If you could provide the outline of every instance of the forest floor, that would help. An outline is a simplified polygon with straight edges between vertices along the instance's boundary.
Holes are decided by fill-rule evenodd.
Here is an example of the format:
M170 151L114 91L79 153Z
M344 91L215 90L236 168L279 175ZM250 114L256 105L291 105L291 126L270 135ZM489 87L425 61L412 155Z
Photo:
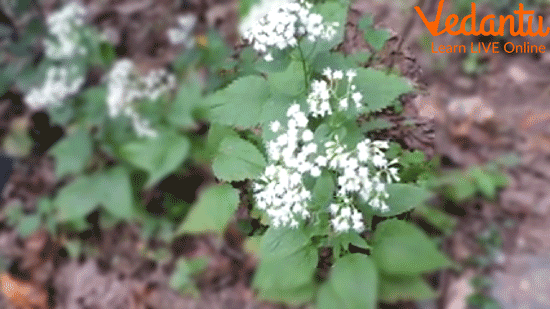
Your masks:
M500 302L502 308L550 308L550 256L550 97L550 54L434 54L430 44L470 44L473 40L447 36L431 37L410 3L403 1L359 0L351 7L350 24L366 13L373 13L376 26L391 29L395 35L393 48L403 39L400 65L410 68L409 76L425 87L414 100L415 114L435 126L435 140L427 149L431 156L440 155L444 169L461 169L513 157L518 161L504 169L510 182L494 201L477 198L457 207L440 202L440 206L458 220L456 230L444 240L446 253L464 266L463 272L449 271L439 275L440 300L416 304L401 304L400 308L467 308L466 298L474 291L470 282L480 270L468 266L469 259L482 251L475 240L478 235L497 230L501 244L496 259L483 269L483 275L495 280L490 294ZM57 308L286 308L257 301L249 284L256 264L256 257L242 249L243 238L234 226L229 228L222 243L211 236L182 237L169 244L159 240L142 239L138 225L128 224L105 231L97 229L73 236L89 244L77 260L69 258L69 251L43 231L23 240L15 229L9 227L0 215L0 253L11 261L1 279L0 307L45 308L52 303ZM169 44L164 31L175 23L180 14L194 12L199 16L198 35L209 27L218 27L229 45L238 42L238 3L234 1L198 0L180 1L179 10L172 10L173 0L145 1L122 0L87 1L91 9L88 19L107 34L110 41L117 46L118 57L132 57L143 71L172 63L179 51ZM51 160L37 156L18 162L2 193L3 208L13 202L33 206L39 196L52 190L55 185ZM177 256L192 257L209 256L208 268L196 281L202 295L197 299L183 297L168 287ZM21 98L12 95L0 101L0 125L5 130L15 120L27 118L41 135L52 135L51 145L59 136L59 132L45 124L42 115L22 115ZM436 1L426 1L424 12L434 16ZM6 285L16 286L18 295L6 295ZM56 1L45 1L44 12L53 10ZM532 38L532 44L549 44L544 38ZM145 249L168 258L144 256ZM527 39L510 37L505 40L520 43ZM490 12L492 7L481 7L480 12ZM355 48L351 42L346 48Z

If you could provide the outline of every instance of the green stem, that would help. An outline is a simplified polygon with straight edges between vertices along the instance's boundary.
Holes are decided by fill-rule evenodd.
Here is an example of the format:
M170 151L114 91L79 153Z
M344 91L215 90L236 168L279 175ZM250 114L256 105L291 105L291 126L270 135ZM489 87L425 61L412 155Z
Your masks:
M307 93L309 85L308 82L308 75L306 63L306 59L304 56L303 50L302 50L299 41L297 46L300 53L300 56L304 73L304 81L305 89L306 93Z

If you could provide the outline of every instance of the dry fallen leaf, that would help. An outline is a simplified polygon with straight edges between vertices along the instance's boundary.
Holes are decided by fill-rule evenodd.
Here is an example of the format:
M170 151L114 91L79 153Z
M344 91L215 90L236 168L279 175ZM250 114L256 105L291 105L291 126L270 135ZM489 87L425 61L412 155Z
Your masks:
M28 309L36 308L43 309L48 308L47 304L48 296L46 291L42 288L32 285L34 284L23 282L14 278L9 273L5 273L0 276L0 286L2 292L12 305L13 305L17 308Z

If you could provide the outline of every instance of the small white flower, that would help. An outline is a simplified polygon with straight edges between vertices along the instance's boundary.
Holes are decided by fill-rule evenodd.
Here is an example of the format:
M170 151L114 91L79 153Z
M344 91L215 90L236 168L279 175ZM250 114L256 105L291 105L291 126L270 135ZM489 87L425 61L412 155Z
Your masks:
M313 132L310 130L305 130L302 135L302 139L307 142L313 140L314 136Z
M281 125L279 121L274 121L270 123L270 130L275 133L278 132L281 126Z
M341 110L344 110L348 108L348 100L349 99L345 98L341 100L340 99L339 105Z
M266 62L270 62L274 60L274 59L271 53L269 53L265 55L264 58L264 59Z
M340 80L343 78L343 72L339 70L335 71L333 75L333 79Z

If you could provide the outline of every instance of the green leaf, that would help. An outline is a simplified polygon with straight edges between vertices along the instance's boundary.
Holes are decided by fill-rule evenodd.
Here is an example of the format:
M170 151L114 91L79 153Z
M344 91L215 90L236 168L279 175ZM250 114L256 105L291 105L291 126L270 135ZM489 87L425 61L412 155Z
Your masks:
M307 41L302 48L303 48L305 56L314 58L317 53L325 52L330 50L334 47L342 42L344 38L345 27L348 9L349 5L348 1L328 1L315 6L314 10L323 16L323 23L330 23L337 22L339 25L335 27L336 33L332 39L328 41L321 39L319 39L314 42Z
M211 126L208 133L206 145L207 151L212 160L216 154L223 139L228 136L232 136L238 138L239 136L232 127L226 126L214 123Z
M96 86L85 90L82 95L82 99L84 100L84 104L82 116L86 121L89 125L93 125L97 126L101 129L101 125L104 121L106 117L106 108L105 103L106 99L107 91L106 87L102 86Z
M412 87L406 79L395 75L387 75L385 72L376 70L369 68L357 68L357 76L354 80L354 82L357 87L357 91L361 92L368 112L374 112L391 106L398 98L400 95L413 91Z
M128 219L132 217L133 213L133 194L130 180L130 176L127 169L123 168L121 165L110 169L103 174L100 174L99 179L103 185L102 196L100 200L104 208L114 216L117 218L124 218Z
M266 80L259 76L247 76L238 79L227 87L213 94L206 98L206 106L210 108L210 118L213 122L233 126L252 127L259 123L259 120L262 113L262 108L269 98L270 93L268 84Z
M381 273L379 279L379 288L378 296L381 301L388 303L396 303L402 301L410 301L412 300L417 301L431 299L437 295L429 285L419 276L392 276Z
M133 194L131 188L128 172L123 167L118 166L103 172L88 176L79 177L68 185L61 189L53 202L57 209L59 217L61 221L77 221L85 217L94 210L97 206L102 205L106 210L117 218L130 218L133 214Z
M387 40L391 37L391 33L387 30L383 29L378 30L374 29L372 16L368 15L359 21L358 28L364 31L364 35L365 41L377 51L383 48Z
M387 120L380 118L375 118L361 125L361 130L364 132L369 132L389 129L395 126L394 124Z
M82 128L79 128L75 131L70 133L65 137L56 143L52 148L51 153L54 157L56 162L55 170L57 178L61 178L68 175L82 172L89 162L89 161L92 156L92 141L86 130Z
M149 187L161 180L176 170L183 162L188 155L190 148L190 143L187 137L179 135L172 131L161 131L156 138L149 138L129 143L123 146L121 152L121 156L137 167L141 168L149 173L149 178L145 186Z
M33 214L31 215L27 215L22 218L17 227L20 235L24 238L31 235L32 234L39 229L39 228L41 224L41 216L38 214Z
M194 296L199 296L199 291L197 290L191 277L192 273L192 270L189 264L183 257L177 260L175 269L172 274L170 278L169 284L170 288L171 288L184 294L188 293Z
M173 105L167 120L174 125L186 128L191 128L196 124L193 116L193 112L196 107L201 105L203 100L201 92L202 92L202 86L197 75L191 75L187 81L180 85L180 89L177 94Z
M285 302L294 305L300 305L310 300L313 296L314 291L313 278L318 261L318 256L317 249L309 243L309 239L303 231L297 229L269 228L262 238L260 246L260 253L261 259L254 277L253 286L260 290L259 297L262 299L277 302Z
M305 83L304 85L305 75L303 64L299 61L292 61L286 69L285 71L280 72L276 72L269 74L268 79L269 84L271 88L276 90L284 94L292 96L296 96L304 92L305 92Z
M73 221L85 217L97 207L101 199L100 196L102 193L102 185L97 177L89 176L84 176L77 179L60 190L54 201L54 204L58 211L58 216L61 221Z
M434 243L421 231L414 225L398 220L391 219L383 222L379 225L375 233L373 251L372 257L381 271L391 275L403 275L412 276L439 269L444 268L450 265L448 259L438 251Z
M214 232L220 234L224 231L227 224L239 205L239 191L228 184L210 186L200 193L197 203L191 209L185 220L178 230L178 234L187 233L197 233Z
M241 18L244 18L249 12L252 7L256 4L262 2L259 0L243 0L239 1L239 14Z
M497 189L496 184L493 180L493 178L489 171L483 170L478 167L471 169L470 174L475 180L479 189L484 196L489 199L493 199L496 197L496 193Z
M386 184L386 190L389 195L389 197L386 202L390 210L384 212L379 209L374 209L367 206L366 211L381 217L392 217L409 211L421 205L434 195L428 190L413 184L403 183Z
M334 308L353 309L373 309L377 307L378 276L376 266L368 256L360 254L348 254L337 261L334 265L328 281L324 283L319 292L317 303L318 309L330 309Z
M253 145L247 141L235 136L226 136L221 142L217 153L214 159L212 167L215 175L220 179L227 181L241 181L241 180L254 178L261 175L266 165L265 159L258 149Z
M320 209L326 206L332 199L334 194L335 186L334 182L330 173L325 172L319 177L318 177L313 188L312 195L312 201L311 199L312 206L316 209Z

